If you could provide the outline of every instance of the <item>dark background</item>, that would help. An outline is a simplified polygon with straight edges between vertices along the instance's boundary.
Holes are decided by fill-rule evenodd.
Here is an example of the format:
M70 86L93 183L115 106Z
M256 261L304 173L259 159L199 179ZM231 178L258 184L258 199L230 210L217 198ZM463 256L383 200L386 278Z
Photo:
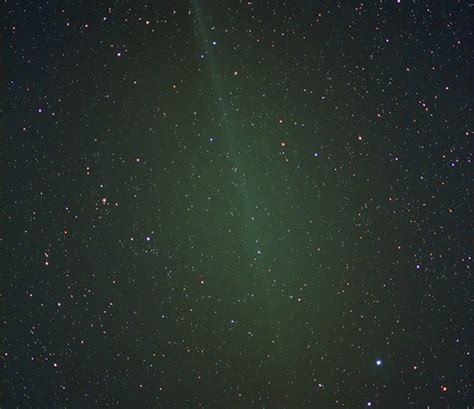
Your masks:
M1 408L337 408L464 408L474 403L471 348L473 344L472 283L472 4L467 1L338 1L195 1L166 2L118 1L97 6L96 2L7 2L2 5L2 118L2 294Z

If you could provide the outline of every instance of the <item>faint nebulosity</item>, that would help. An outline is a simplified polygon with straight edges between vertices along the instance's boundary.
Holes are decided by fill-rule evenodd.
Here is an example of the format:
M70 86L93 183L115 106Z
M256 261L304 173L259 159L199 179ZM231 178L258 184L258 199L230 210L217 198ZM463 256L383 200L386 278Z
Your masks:
M3 6L4 88L2 255L2 408L180 408L464 409L474 404L472 280L472 3L468 1L379 0L375 1L228 0L126 1L106 2L7 1Z

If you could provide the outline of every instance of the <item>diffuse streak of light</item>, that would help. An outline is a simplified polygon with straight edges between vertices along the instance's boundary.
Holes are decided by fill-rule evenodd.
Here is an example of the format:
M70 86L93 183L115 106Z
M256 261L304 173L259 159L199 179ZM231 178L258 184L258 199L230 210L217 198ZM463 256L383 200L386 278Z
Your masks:
M254 246L259 236L256 227L252 222L253 213L251 203L257 203L255 196L247 187L248 185L247 180L249 173L245 166L245 160L241 158L235 133L235 121L232 117L232 110L226 97L226 93L223 84L219 79L223 78L220 72L219 67L213 52L207 26L202 12L200 6L196 0L192 0L192 7L193 19L198 37L199 42L198 47L203 48L205 52L211 85L215 95L214 96L217 102L217 109L222 122L223 137L229 150L229 157L237 171L236 175L241 193L242 205L247 223L248 235L251 239L250 241L254 244L253 255L258 256L257 261L262 259L261 247ZM264 267L262 263L258 263L259 270L263 271Z

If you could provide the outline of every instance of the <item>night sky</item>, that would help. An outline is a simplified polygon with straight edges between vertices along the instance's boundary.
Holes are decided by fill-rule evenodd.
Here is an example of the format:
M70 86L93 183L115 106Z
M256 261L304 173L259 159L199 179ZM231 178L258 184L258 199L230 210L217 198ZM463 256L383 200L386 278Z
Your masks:
M6 1L2 6L3 46L2 151L1 408L244 408L395 408L464 409L474 404L472 269L472 140L473 72L472 3L465 1L366 1L195 0L146 2L121 0L107 3L87 2Z

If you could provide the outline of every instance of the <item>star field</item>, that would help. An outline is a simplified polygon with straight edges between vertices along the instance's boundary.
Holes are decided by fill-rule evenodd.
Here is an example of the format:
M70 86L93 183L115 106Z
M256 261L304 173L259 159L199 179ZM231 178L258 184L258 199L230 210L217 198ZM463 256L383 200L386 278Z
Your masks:
M4 87L2 258L1 408L419 408L462 409L474 406L472 282L472 4L466 1L243 1L189 0L177 2L6 2L3 7Z

